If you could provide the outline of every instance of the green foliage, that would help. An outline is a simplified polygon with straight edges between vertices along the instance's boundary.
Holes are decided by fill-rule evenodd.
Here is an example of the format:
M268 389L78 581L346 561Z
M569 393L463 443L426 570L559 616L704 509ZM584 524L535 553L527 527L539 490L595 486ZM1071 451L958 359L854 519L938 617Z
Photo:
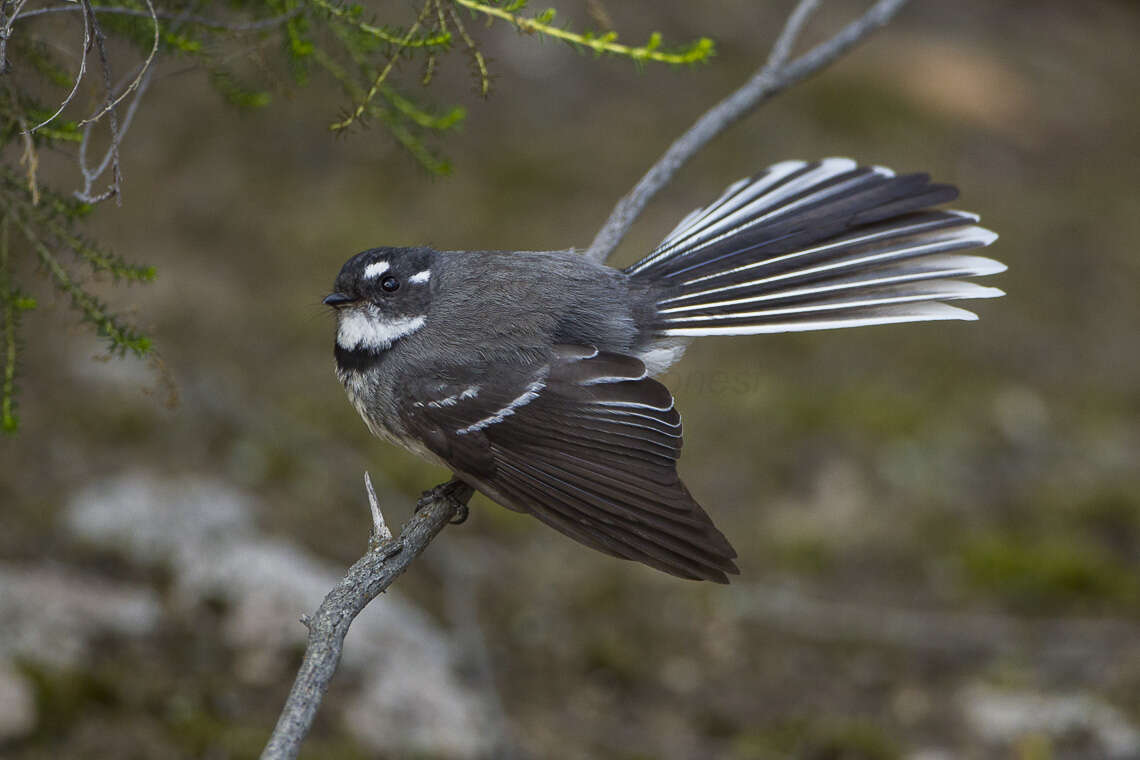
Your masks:
M1034 610L1048 610L1074 607L1092 609L1108 604L1135 610L1140 604L1140 576L1125 563L1108 556L1099 548L1070 535L1061 540L1054 537L1041 537L1001 532L984 535L966 543L962 550L961 560L967 581L974 589L1000 597L1011 606Z
M43 189L34 195L22 178L5 171L0 177L0 309L2 313L3 381L0 385L0 430L14 433L18 426L15 401L18 352L18 334L22 314L34 309L38 303L13 282L12 265L16 255L29 254L46 271L56 289L65 295L84 321L91 324L99 336L105 338L111 355L132 354L143 358L153 350L151 340L116 315L87 289L68 264L82 263L93 273L107 275L117 281L148 282L156 278L154 267L133 265L85 238L77 231L78 221L90 207Z
M236 74L226 68L216 68L210 72L210 80L215 89L231 104L240 108L259 108L267 106L271 103L273 97L267 92L258 90L245 84Z
M557 12L551 7L532 17L525 17L515 12L525 9L527 2L523 0L503 2L472 0L453 0L457 4L463 6L475 14L506 21L513 25L521 32L557 39L581 50L589 50L598 55L608 54L626 57L640 64L648 61L675 64L692 64L706 62L714 53L714 44L709 38L701 38L686 46L673 50L661 50L662 39L660 33L653 33L645 45L634 48L617 42L617 33L613 31L597 34L593 32L575 33L552 25Z
M691 64L709 59L713 44L705 38L675 50L666 50L656 32L639 48L618 43L616 32L574 32L554 25L554 9L524 17L526 2L494 0L420 0L410 23L380 23L362 4L332 0L209 0L205 1L83 0L43 10L4 4L17 18L0 18L0 78L0 146L11 151L0 173L0 215L3 221L3 259L0 263L0 429L17 429L16 400L22 317L37 304L16 281L34 263L115 355L151 353L152 341L115 313L89 290L86 278L93 275L129 282L149 282L156 276L153 267L132 265L81 233L80 225L93 204L118 196L120 140L136 104L135 98L152 83L153 67L166 58L181 57L199 65L221 97L239 109L270 106L272 90L307 86L318 77L334 82L351 105L329 128L340 132L356 124L377 123L430 175L450 174L451 164L434 143L462 124L468 114L463 107L432 104L411 91L431 86L441 61L456 52L468 60L479 96L490 94L491 70L477 40L467 29L462 15L506 22L526 35L559 40L581 51L628 58L640 66L648 62ZM41 187L37 159L43 149L76 155L85 183L72 200L65 191ZM104 158L88 156L92 133L111 136ZM384 13L396 17L405 9L384 4ZM72 21L70 39L57 34L67 21ZM135 60L129 59L113 40L132 48Z

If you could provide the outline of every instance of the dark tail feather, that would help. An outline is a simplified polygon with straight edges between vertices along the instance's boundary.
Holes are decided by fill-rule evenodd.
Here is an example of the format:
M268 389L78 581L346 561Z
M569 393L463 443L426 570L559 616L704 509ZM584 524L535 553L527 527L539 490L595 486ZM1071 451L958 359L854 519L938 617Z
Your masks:
M940 301L1001 296L1002 291L955 279L997 273L1006 268L998 261L961 252L991 244L997 235L977 225L976 215L929 208L957 198L955 187L931 183L925 174L898 176L883 167L860 167L848 159L833 158L813 163L783 162L754 178L733 184L716 202L687 216L652 254L626 270L629 275L650 280L658 296L657 331L664 335L752 334L944 319L976 319L975 314Z

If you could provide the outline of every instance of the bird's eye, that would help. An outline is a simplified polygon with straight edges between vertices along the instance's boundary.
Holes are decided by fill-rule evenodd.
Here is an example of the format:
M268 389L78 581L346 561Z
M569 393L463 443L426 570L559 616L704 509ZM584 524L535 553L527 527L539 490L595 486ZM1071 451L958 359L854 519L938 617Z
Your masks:
M400 284L398 279L392 276L388 276L383 278L380 284L382 289L387 292L393 292L399 289Z

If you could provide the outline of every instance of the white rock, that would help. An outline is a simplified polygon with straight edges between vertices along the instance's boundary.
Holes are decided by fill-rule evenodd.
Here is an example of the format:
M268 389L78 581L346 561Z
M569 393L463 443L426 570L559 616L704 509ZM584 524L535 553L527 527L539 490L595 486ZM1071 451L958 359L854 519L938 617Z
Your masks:
M958 760L958 756L948 750L934 747L930 747L917 750L907 755L907 760Z
M993 744L1010 744L1026 734L1041 734L1058 737L1077 732L1084 732L1096 739L1105 758L1122 760L1140 758L1140 730L1130 724L1122 712L1104 702L1086 695L1054 695L1024 692L1006 692L980 686L968 689L961 695L960 702L964 717L977 734Z
M313 612L344 571L322 562L290 541L259 535L254 526L252 498L224 484L191 479L163 480L146 473L132 473L77 493L67 512L67 524L78 536L100 545L119 548L141 562L163 564L172 570L174 602L188 610L207 598L221 598L229 605L223 627L228 643L242 653L235 676L262 683L293 677L286 669L294 650L305 643L305 631L297 617ZM487 702L458 679L455 673L455 648L449 636L424 613L391 591L372 602L353 624L346 641L342 666L359 672L363 686L344 716L348 727L357 738L376 752L418 753L447 758L484 756L489 749L484 726ZM361 544L363 548L369 517L361 494Z
M75 665L87 655L89 640L95 635L108 633L126 636L141 636L153 630L160 616L160 605L156 594L148 589L91 578L89 574L43 566L18 564L0 564L0 657L24 657L56 666Z
M249 500L239 492L220 483L192 478L161 480L142 471L106 480L82 490L71 501L65 517L68 528L76 535L95 544L122 549L138 561L152 564L174 562L180 564L186 561L184 555L212 545L250 536L253 532Z

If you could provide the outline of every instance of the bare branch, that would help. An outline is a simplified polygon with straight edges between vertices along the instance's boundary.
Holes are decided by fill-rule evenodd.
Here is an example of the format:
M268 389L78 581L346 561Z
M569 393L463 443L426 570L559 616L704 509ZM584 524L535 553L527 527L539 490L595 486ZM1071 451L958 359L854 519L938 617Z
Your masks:
M153 64L159 48L160 34L160 24L152 0L145 0L153 22L154 32L152 47L138 74L127 88L98 112L80 123L85 124L99 120L104 114L111 112L114 119L113 110L130 92L134 91ZM96 38L99 43L101 59L105 61L100 32L92 9L91 13L92 23L96 30ZM91 8L88 2L84 0L85 7ZM105 71L109 78L109 71L105 67Z
M605 260L617 247L650 199L670 182L678 170L694 155L725 129L777 94L828 66L892 19L908 0L878 0L866 13L830 39L788 64L772 70L767 64L741 87L701 116L688 131L675 141L658 161L626 196L620 200L584 255L589 259L600 262ZM800 2L777 43L777 47L789 49L808 13ZM774 50L771 58L779 61L779 50Z
M7 45L11 35L12 26L20 13L27 0L18 0L10 16L5 16L4 11L7 6L6 2L0 3L0 38L0 74L7 74L9 70L9 64L7 58Z
M390 586L454 516L464 510L473 490L461 481L453 480L425 493L417 503L416 512L397 538L387 540L372 548L350 568L343 579L331 590L313 616L304 621L309 632L308 642L302 664L273 733L261 756L262 760L278 760L296 757L340 660L344 639L352 622L368 603Z
M222 31L237 32L258 31L281 25L303 12L305 6L299 6L285 14L256 21L235 23L199 16L160 11L152 12L132 8L112 6L96 6L96 13L171 20ZM66 13L81 12L82 8L76 5L67 5L33 9L13 16L12 20L21 20L43 15Z
M84 125L83 139L80 143L78 161L84 180L84 189L75 192L75 198L88 203L97 203L111 196L107 193L93 195L92 186L103 174L116 158L118 147L133 121L142 97L152 83L154 70L152 66L143 76L132 100L116 133L112 135L112 140L98 166L93 169L88 168L86 155L95 122L89 122Z
M106 108L98 115L109 114L110 140L109 150L112 169L112 183L104 193L89 200L88 202L97 203L112 197L118 198L121 188L121 177L119 159L119 128L118 117L115 105L116 101L112 84L110 63L107 54L104 34L89 0L80 0L97 50L104 81ZM83 124L93 124L96 119L86 119Z
M61 103L56 112L40 123L30 129L25 131L30 134L53 121L61 114L74 98L78 91L84 78L86 71L87 56L91 46L91 36L90 17L85 11L83 17L84 27L83 42L79 68L72 89ZM17 18L14 14L9 24ZM5 44L8 39L5 35Z
M784 65L790 56L797 40L807 22L818 7L820 0L801 0L789 17L781 34L773 46L771 53L765 67L768 71L773 71Z

